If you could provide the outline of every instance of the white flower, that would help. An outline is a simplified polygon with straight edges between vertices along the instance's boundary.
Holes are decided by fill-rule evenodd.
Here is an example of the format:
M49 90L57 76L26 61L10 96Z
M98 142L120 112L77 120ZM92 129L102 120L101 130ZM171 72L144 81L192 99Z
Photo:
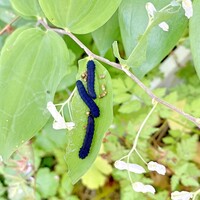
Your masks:
M174 200L188 200L193 197L193 194L189 192L185 191L178 192L180 191L176 191L172 193L171 194L171 199Z
M3 158L0 154L0 163L3 162Z
M157 12L155 7L154 6L151 2L147 2L149 3L146 3L146 9L149 16L153 18L154 17L154 13Z
M169 31L169 25L165 22L161 22L159 25L160 28L164 31Z
M158 173L162 175L165 175L166 171L166 167L163 165L159 164L156 162L150 161L147 165L148 169L151 171L156 171Z
M144 168L142 166L135 164L127 164L127 170L131 172L138 173L136 174L141 174L146 172Z
M136 174L141 174L146 172L144 168L142 166L135 164L130 164L132 163L127 164L126 162L118 160L119 161L116 161L114 165L115 167L116 168L120 170L127 170L131 172L138 173Z
M54 119L53 126L53 127L55 130L66 129L71 130L75 127L75 123L73 122L65 122L65 120L63 116L61 116L61 114L57 111L56 107L53 103L53 101L52 103L51 101L47 103L47 108L48 110L51 114Z
M52 103L51 101L47 103L47 108L48 110L51 114L55 121L60 122L65 122L64 118L63 118L59 112L57 111L56 107L53 103L53 101Z
M157 11L153 4L151 2L147 2L149 3L146 3L146 9L149 16L149 18L154 18L154 15ZM168 31L169 29L169 25L165 22L161 22L159 25L160 28L164 31Z
M123 161L117 160L117 162L116 160L114 164L115 168L116 168L120 170L126 170L127 168L126 163Z
M153 186L149 185L144 185L144 184L140 182L136 182L132 184L133 190L137 192L141 192L145 193L149 192L153 194L155 194L155 190Z
M192 1L190 0L182 0L182 6L185 11L185 15L188 19L193 16L193 12Z
M71 130L75 127L75 123L73 122L60 122L54 121L53 123L53 127L55 130L66 129Z

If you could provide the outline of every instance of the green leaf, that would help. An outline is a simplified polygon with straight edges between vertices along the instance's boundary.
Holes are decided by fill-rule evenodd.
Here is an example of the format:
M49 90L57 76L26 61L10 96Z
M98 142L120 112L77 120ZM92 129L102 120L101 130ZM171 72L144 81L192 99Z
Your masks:
M98 62L94 61L96 65L95 86L95 90L97 94L97 97L104 92L102 90L102 85L104 85L108 94L102 98L97 98L95 101L99 107L100 111L100 117L95 119L95 130L92 145L90 149L89 155L84 159L80 159L78 155L84 139L87 123L88 115L85 113L89 111L88 108L82 100L76 90L71 103L71 109L73 120L77 126L68 134L68 142L66 160L68 167L68 172L71 179L73 183L76 183L81 177L90 167L95 160L98 154L101 144L101 142L105 132L106 132L112 121L113 114L112 95L112 88L111 79L109 74L107 70ZM79 71L76 79L81 79L81 74L86 72L86 66L88 59L88 58L79 61ZM106 78L100 78L100 75L104 75ZM82 80L84 84L84 80Z
M187 25L187 20L184 15L183 11L172 12L166 13L159 13L159 16L155 16L156 20L156 24L152 24L145 32L145 30L148 24L148 16L146 11L145 6L148 0L127 0L122 2L119 8L119 22L122 39L127 57L128 57L127 64L128 66L132 67L133 71L138 77L142 77L148 72L161 62L164 57L170 52L180 38L184 31ZM158 10L169 4L171 0L167 0L159 1L154 0L150 2L152 2ZM166 21L169 25L169 31L165 32L157 25L161 19Z
M181 143L178 143L177 146L177 152L179 156L179 158L186 160L192 160L196 154L197 148L197 143L198 137L197 135L193 135L193 136L187 139L182 139Z
M179 185L180 177L176 175L173 175L171 179L171 187L172 191L175 190L178 185Z
M180 177L187 171L189 163L188 162L186 163L182 163L178 165L180 166L176 166L176 169L175 174L179 177Z
M118 16L118 12L116 12L108 22L98 29L92 33L92 35L98 50L99 50L101 56L104 56L108 49L112 47L112 43L116 40L118 39L120 33L119 32Z
M200 49L199 42L200 44L200 39L199 34L200 36L200 32L199 28L196 28L199 26L200 16L200 11L199 13L200 7L200 0L195 0L193 3L193 15L190 20L189 32L190 38L191 49L194 63L195 68L199 78L200 78Z
M162 139L165 144L175 144L176 142L173 138L168 136L169 137L165 137Z
M36 178L36 182L37 190L41 195L43 198L47 198L53 196L57 193L57 191L59 184L59 178L55 173L51 172L50 171L48 168L41 168L37 173Z
M62 177L61 183L61 187L59 187L59 191L60 195L64 198L63 199L67 196L65 195L69 195L71 194L73 190L73 186L69 177L67 174L64 174Z
M84 185L88 188L92 190L97 189L105 184L106 180L106 176L104 175L108 175L112 172L112 168L111 165L109 165L108 161L100 157L97 157L97 158L92 166L86 174L82 177L82 181ZM94 176L95 178L95 179L93 178Z
M103 4L101 0L72 0L74 1L68 0L61 0L57 1L53 0L48 0L48 4L46 0L39 0L39 2L44 13L51 23L57 26L68 30L74 33L81 34L88 33L93 31L100 27L108 21L115 12L120 4L122 0L115 0L112 1L108 0L104 0Z
M12 5L15 10L23 17L23 16L30 17L36 17L38 18L43 16L43 13L38 2L38 0L11 0Z
M10 4L10 1L4 0L2 1L0 1L0 20L6 23L10 23L13 19L15 17L15 13L14 15L13 10ZM3 28L2 26L1 28ZM1 36L2 38L2 35Z
M36 28L32 28L25 30L21 29L13 33L6 43L2 50L0 60L0 88L1 94L4 94L0 99L0 154L5 160L23 143L35 135L44 125L47 121L50 115L47 110L46 107L48 101L52 101L57 87L62 78L67 73L68 59L69 61L68 50L62 38L52 31L45 32Z
M38 147L46 152L51 153L53 148L60 148L60 149L65 147L66 145L67 136L66 134L66 130L57 130L53 129L52 125L53 123L52 119L48 121L45 126L37 137L35 141L35 143L37 146Z
M198 180L195 180L195 178L185 175L184 174L181 178L181 181L184 186L190 186L199 187L199 185Z
M77 196L73 195L72 196L68 196L67 199L68 200L80 200Z
M140 102L137 100L132 100L134 101L130 101L126 103L124 103L121 107L120 105L119 112L123 113L127 113L136 112L141 108L141 102Z
M121 93L123 94L119 94L114 97L114 102L118 104L123 103L131 99L131 94L125 93Z

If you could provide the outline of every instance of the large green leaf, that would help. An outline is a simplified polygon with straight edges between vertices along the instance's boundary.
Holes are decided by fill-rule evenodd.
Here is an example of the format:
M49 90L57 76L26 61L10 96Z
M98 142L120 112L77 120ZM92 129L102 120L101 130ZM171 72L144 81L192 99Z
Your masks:
M11 2L13 7L20 15L29 17L33 17L33 16L38 18L42 16L43 16L43 15L42 11L38 2L38 0L11 0Z
M108 49L112 47L112 43L116 40L117 40L120 34L119 29L118 16L118 12L116 12L110 19L108 22L98 29L92 33L92 36L94 40L98 50L99 50L101 56L104 56Z
M196 0L193 2L193 6L194 12L192 18L190 20L190 27L189 25L190 37L191 49L194 62L195 68L197 72L199 79L200 77L200 29L198 28L200 23L200 0Z
M95 160L98 154L105 131L106 132L112 121L113 114L112 95L112 89L111 80L110 76L108 72L99 62L95 61L96 66L95 85L95 90L98 96L103 93L102 88L105 84L106 92L107 90L107 95L102 98L97 98L95 101L99 107L100 111L100 117L95 119L95 131L91 148L88 156L84 159L79 159L79 151L82 145L85 135L87 123L87 116L86 112L89 111L87 107L80 97L76 89L76 91L71 103L71 108L73 120L77 126L68 134L68 144L67 149L66 160L68 167L68 172L71 179L73 183L76 183L81 177L90 167ZM85 83L81 78L81 74L86 71L86 65L89 58L79 61L79 72L76 78L81 80ZM99 78L104 74L105 78Z
M69 59L68 50L64 42L60 36L51 31L45 32L37 28L33 28L25 30L22 29L15 31L7 41L1 52L0 63L0 90L1 94L0 103L0 154L5 160L23 143L33 137L36 132L43 127L49 117L49 114L46 107L48 101L52 101L57 87L60 81L67 72L67 67Z
M107 22L117 9L120 4L122 0L104 0L102 3L102 0L72 0L74 1L68 0L57 0L59 1L52 0L48 0L48 4L46 0L39 0L39 2L41 6L44 13L51 23L59 27L64 28L74 33L81 34L92 32Z
M11 6L9 1L5 0L1 0L3 1L0 1L0 20L6 23L10 23L13 19L15 17L15 13L14 15L13 10ZM2 26L1 28L3 28ZM2 35L1 36L2 38Z
M148 16L146 11L145 6L148 0L127 0L122 2L119 8L119 21L121 34L127 58L128 58L127 62L128 66L132 67L133 71L138 77L142 77L162 61L163 58L171 51L178 41L182 35L187 25L187 19L184 15L183 10L177 7L173 9L177 11L166 13L159 13L160 20L166 21L169 25L169 31L167 32L163 31L158 25L151 27L149 31L143 37L143 34L148 24ZM150 1L155 5L156 9L158 10L162 8L171 2L171 0L165 0L161 1L155 0ZM159 22L159 19L156 20Z

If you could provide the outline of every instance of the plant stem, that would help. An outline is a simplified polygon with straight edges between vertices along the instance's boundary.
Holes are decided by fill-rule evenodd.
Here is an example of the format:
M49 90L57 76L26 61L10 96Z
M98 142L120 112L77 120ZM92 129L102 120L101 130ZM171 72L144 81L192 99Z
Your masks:
M1 30L0 31L0 35L4 34L14 22L15 22L21 17L18 16L16 17L8 24Z
M139 153L136 149L136 148L140 134L144 127L144 126L149 118L151 114L152 114L155 109L157 105L157 102L154 102L154 106L153 107L148 114L141 125L138 131L135 139L133 143L133 145L130 151L127 156L128 173L128 175L132 186L133 183L130 173L129 167L130 159L131 154L135 151L145 164L147 164L146 162Z
M151 114L152 114L155 109L157 105L157 102L155 102L153 107L146 117L142 124L141 125L137 133L136 137L134 141L133 146L128 155L129 158L130 156L133 152L134 151L135 151L138 141L139 137L141 132L144 127L144 126L149 118Z
M200 189L195 192L194 193L193 199L191 200L195 200L195 199L200 193Z
M67 35L75 42L85 51L87 55L94 58L95 59L105 63L113 67L122 71L128 75L133 81L145 91L150 98L170 109L178 113L186 118L200 128L200 119L196 118L189 114L185 112L171 104L163 100L158 97L146 86L132 73L127 69L120 64L118 63L113 62L107 59L97 55L90 51L77 37L70 32L62 29L52 28L47 25L44 21L40 20L39 23L43 25L47 30L51 30L56 32L60 34Z

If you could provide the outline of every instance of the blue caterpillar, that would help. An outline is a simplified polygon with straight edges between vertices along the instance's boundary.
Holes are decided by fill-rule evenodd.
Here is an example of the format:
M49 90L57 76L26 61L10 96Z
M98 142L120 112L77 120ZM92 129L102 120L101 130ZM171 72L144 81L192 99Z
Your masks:
M94 135L94 130L95 124L93 116L89 115L88 117L88 121L87 125L86 134L81 148L80 149L79 154L79 158L83 159L88 156L91 146L93 137Z
M91 115L95 118L99 117L100 116L100 112L99 108L93 100L88 94L83 84L79 79L76 83L77 88L80 96L81 98L88 107L90 110Z
M87 87L88 93L91 98L96 99L95 84L95 64L93 60L89 60L91 61L88 61L87 66Z

